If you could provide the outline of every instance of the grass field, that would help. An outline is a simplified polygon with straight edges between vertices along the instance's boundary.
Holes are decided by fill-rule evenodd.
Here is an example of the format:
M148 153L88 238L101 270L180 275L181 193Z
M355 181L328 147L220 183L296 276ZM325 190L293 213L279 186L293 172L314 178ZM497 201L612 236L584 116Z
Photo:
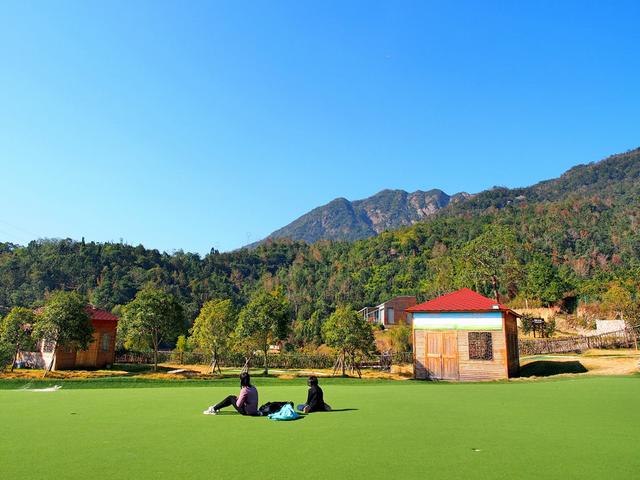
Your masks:
M39 393L14 390L19 385L5 382L0 390L0 478L201 479L207 478L306 479L347 478L359 479L428 478L510 478L636 478L640 473L640 376L624 377L600 377L508 383L458 384L327 379L323 384L327 400L338 412L313 414L294 422L276 422L263 418L246 418L232 413L216 416L201 415L204 409L227 394L237 392L236 381L227 380L176 387L169 383L156 383L157 388L127 388L127 383L67 383L56 393ZM262 403L269 400L303 401L307 390L302 380L256 379Z

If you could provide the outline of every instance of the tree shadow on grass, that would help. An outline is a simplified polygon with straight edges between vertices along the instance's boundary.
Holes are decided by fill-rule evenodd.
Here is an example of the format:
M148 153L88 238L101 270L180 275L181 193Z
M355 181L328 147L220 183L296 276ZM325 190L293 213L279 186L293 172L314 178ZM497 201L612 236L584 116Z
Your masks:
M531 362L525 365L520 368L520 377L531 377L535 376L540 377L544 377L563 374L576 374L589 372L579 361L555 361L541 360Z

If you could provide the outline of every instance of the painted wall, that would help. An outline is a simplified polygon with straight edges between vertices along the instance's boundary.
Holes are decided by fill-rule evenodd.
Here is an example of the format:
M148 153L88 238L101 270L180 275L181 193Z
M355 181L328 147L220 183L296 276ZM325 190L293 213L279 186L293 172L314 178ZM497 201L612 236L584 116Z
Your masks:
M419 330L502 330L502 312L497 311L495 312L482 312L478 313L466 312L454 312L432 313L416 312L413 316L413 321L414 329Z

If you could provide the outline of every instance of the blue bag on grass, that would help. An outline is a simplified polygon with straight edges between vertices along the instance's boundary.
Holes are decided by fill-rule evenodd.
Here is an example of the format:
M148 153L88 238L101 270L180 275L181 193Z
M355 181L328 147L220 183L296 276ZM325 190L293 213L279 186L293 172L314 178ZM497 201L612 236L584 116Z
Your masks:
M302 416L296 413L290 404L285 404L278 412L268 415L269 419L280 421L286 421L295 420L301 418Z

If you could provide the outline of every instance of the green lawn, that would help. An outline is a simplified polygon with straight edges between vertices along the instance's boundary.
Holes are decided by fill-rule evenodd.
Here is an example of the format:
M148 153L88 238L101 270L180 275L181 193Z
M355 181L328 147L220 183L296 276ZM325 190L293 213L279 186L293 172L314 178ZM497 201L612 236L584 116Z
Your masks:
M193 386L146 388L66 388L54 393L37 393L0 388L0 478L119 479L223 479L240 478L271 479L294 478L334 479L481 478L493 479L552 478L637 478L640 474L640 377L598 377L528 382L476 384L439 384L416 382L370 382L326 380L323 384L327 401L340 412L313 414L295 422L274 422L264 418L246 418L231 413L205 417L201 412L209 405L238 389L226 380L221 386ZM300 381L257 379L261 400L303 400L307 390Z

